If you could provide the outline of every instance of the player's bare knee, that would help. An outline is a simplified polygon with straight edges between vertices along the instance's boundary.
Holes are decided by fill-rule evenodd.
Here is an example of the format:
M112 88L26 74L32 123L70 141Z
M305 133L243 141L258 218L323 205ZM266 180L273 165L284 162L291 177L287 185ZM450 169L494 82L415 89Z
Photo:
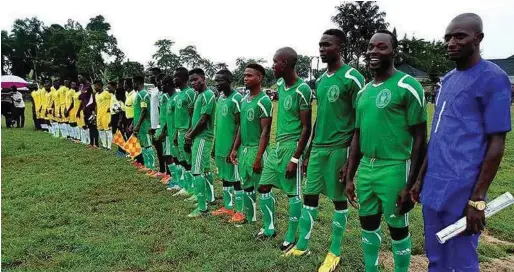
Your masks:
M243 190L246 192L253 192L255 189L253 186L245 189Z
M397 241L402 240L409 236L409 231L408 227L398 228L388 226L392 240L393 240Z
M225 180L222 181L223 187L231 187L232 185L232 183Z
M272 186L270 185L259 185L258 190L259 193L264 194L271 192L272 188Z
M381 218L381 214L377 214L373 215L365 216L360 216L359 218L360 220L361 228L367 231L373 231L377 230L380 226Z
M242 190L241 184L242 183L238 181L233 183L234 187L234 190L238 191Z
M304 203L306 206L313 207L318 207L319 203L319 195L304 195Z
M348 206L347 201L333 201L335 210L347 210Z

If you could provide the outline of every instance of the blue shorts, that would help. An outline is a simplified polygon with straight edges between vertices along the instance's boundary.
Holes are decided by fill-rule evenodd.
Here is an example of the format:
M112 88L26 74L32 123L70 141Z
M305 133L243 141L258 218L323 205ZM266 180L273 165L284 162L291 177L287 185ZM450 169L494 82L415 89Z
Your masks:
M425 242L426 255L429 260L429 272L455 271L479 272L479 265L477 249L478 244L479 234L470 236L464 235L459 235L449 240L444 244L440 244L436 237L436 233L449 225L462 218L462 214L458 215L444 211L439 212L425 206L422 209L424 220Z

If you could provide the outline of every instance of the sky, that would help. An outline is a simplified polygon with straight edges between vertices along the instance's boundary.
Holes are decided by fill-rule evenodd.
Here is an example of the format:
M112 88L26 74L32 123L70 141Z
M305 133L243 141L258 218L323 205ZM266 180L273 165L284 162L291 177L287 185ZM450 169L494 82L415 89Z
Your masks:
M175 43L174 52L189 45L195 45L201 56L206 57L215 62L224 62L233 68L237 57L256 58L264 58L270 66L274 52L281 47L290 46L300 54L311 56L318 56L318 42L324 30L335 27L330 18L336 14L335 8L343 1L327 0L306 1L282 0L240 1L236 0L199 0L193 1L175 0L135 1L131 4L105 0L90 0L79 5L75 2L56 0L25 0L7 5L3 3L0 13L0 30L10 30L15 19L36 16L47 25L54 23L63 24L70 18L81 23L85 26L91 17L102 14L111 25L111 32L117 38L119 47L131 61L138 61L146 65L156 50L154 44L157 39L172 39ZM466 12L474 12L481 16L483 21L485 37L481 47L485 58L505 58L514 54L514 27L514 1L504 0L474 1L456 1L452 0L440 1L390 1L378 1L379 6L386 14L386 21L390 23L390 28L396 27L400 39L405 34L428 40L441 39L448 24L456 15Z

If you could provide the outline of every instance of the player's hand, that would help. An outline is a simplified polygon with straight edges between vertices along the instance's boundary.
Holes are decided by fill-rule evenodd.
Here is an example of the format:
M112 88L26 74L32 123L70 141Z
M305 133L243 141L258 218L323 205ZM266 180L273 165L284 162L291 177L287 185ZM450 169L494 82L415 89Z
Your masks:
M149 130L150 135L155 135L156 130L152 128L152 129Z
M178 146L178 138L176 135L173 140L173 142L174 146Z
M467 204L464 213L465 218L466 216L466 222L467 222L465 234L470 235L477 234L484 230L485 224L485 213L484 211L480 211L468 205Z
M262 159L260 158L256 158L254 162L252 167L254 172L255 173L260 174L262 171Z
M302 175L305 176L306 176L307 172L307 169L309 161L309 157L306 157L303 161L301 167L302 167L301 172L302 170Z
M354 208L358 209L357 200L357 198L355 192L355 186L354 181L346 181L346 193L348 200L348 201Z
M211 153L211 158L214 159L215 157L215 150L213 147Z
M184 150L185 152L190 153L192 152L192 147L191 143L189 143L186 141L184 145Z
M166 134L162 133L158 136L157 140L160 142L164 140L165 139L165 135Z
M232 150L229 156L229 159L232 164L237 165L238 165L237 152L236 150Z
M297 164L290 161L287 166L285 175L286 179L290 179L294 177L296 174L298 166Z
M141 127L138 126L134 127L133 132L136 136L139 132L140 128Z
M400 193L397 199L396 208L397 214L402 215L409 212L411 210L412 210L415 204L410 198L409 189L405 188L400 192Z
M185 144L190 145L192 144L192 139L186 134L184 139L185 143Z
M344 183L346 181L346 177L348 169L348 162L346 162L340 170L339 173L339 181L340 183Z
M410 190L409 192L412 202L416 203L420 203L420 201L419 199L422 187L422 181L418 179L414 184Z

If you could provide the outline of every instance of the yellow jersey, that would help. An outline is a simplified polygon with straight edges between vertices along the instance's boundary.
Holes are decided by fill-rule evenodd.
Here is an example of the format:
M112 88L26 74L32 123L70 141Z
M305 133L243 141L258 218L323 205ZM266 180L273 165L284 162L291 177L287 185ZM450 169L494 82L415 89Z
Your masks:
M37 90L32 91L31 96L33 100L34 106L34 108L36 112L37 115L39 111L41 106L41 89L39 89Z
M108 114L111 104L111 100L113 99L113 95L107 91L106 92L105 90L100 93L95 94L96 104L97 110L96 112L98 116Z
M124 107L125 115L127 119L133 119L134 117L134 103L137 92L134 90L130 91L132 92L126 92L126 98Z

